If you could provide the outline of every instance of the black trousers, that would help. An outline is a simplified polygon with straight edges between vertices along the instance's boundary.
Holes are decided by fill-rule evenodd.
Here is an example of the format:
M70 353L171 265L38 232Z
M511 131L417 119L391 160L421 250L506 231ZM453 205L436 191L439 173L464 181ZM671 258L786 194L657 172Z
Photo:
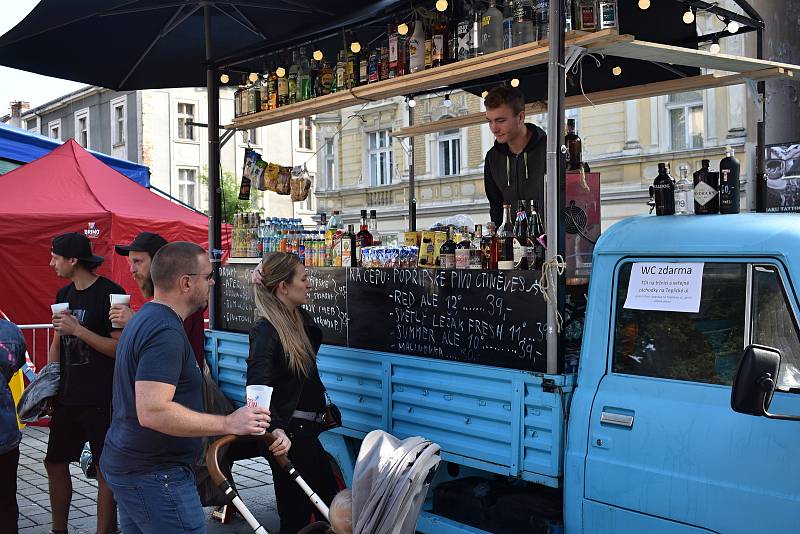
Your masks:
M0 530L5 534L17 534L18 530L18 508L16 496L17 488L17 471L19 460L19 447L17 446L12 450L0 455Z
M292 443L289 454L289 458L300 475L328 506L338 491L338 487L328 458L318 438L319 432L319 424L293 418L285 431ZM267 457L272 470L277 507L281 522L280 534L295 534L312 521L312 514L317 514L313 521L325 520L307 496L297 484L273 459L269 453Z

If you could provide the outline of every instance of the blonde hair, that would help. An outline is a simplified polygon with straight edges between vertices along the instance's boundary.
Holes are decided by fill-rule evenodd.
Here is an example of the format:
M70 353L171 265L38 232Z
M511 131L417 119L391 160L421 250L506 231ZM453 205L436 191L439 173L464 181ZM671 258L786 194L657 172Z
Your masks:
M344 489L335 496L330 506L329 513L330 525L336 534L352 534L352 493L350 489Z
M315 366L315 352L304 327L302 316L297 309L290 309L276 295L277 286L282 282L291 283L295 275L297 266L302 265L296 255L280 252L270 252L263 256L260 266L262 277L261 283L254 286L254 294L257 317L261 317L269 321L277 331L285 354L289 371L300 377L308 377Z

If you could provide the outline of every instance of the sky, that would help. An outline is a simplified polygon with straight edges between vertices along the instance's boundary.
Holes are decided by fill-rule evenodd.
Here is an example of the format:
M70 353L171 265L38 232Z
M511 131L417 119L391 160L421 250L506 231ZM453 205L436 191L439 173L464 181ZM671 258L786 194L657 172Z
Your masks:
M10 113L10 102L18 100L30 102L31 107L35 107L86 85L65 80L58 79L0 66L0 116ZM0 19L0 35L4 34L20 21L38 4L40 0L16 0L3 3L3 15Z

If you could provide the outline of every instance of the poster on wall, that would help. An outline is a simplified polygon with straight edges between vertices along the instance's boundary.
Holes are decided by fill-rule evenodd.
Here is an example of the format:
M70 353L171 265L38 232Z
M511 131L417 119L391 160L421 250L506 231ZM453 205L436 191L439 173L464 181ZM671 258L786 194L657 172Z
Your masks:
M800 142L794 143L769 145L765 146L766 176L766 212L800 212Z

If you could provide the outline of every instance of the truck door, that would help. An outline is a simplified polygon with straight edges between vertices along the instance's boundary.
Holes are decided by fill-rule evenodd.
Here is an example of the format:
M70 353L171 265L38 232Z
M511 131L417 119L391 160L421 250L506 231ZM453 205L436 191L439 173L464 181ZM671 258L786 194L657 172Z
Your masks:
M800 344L798 340L797 299L779 262L680 260L704 264L698 313L631 308L625 306L632 270L642 265L634 260L619 264L616 271L615 296L607 373L600 382L592 407L585 469L583 519L587 532L704 532L744 533L797 531L800 520L800 424L738 414L730 408L731 384L744 347L753 342L781 349L783 359L773 409L781 413L800 414Z

